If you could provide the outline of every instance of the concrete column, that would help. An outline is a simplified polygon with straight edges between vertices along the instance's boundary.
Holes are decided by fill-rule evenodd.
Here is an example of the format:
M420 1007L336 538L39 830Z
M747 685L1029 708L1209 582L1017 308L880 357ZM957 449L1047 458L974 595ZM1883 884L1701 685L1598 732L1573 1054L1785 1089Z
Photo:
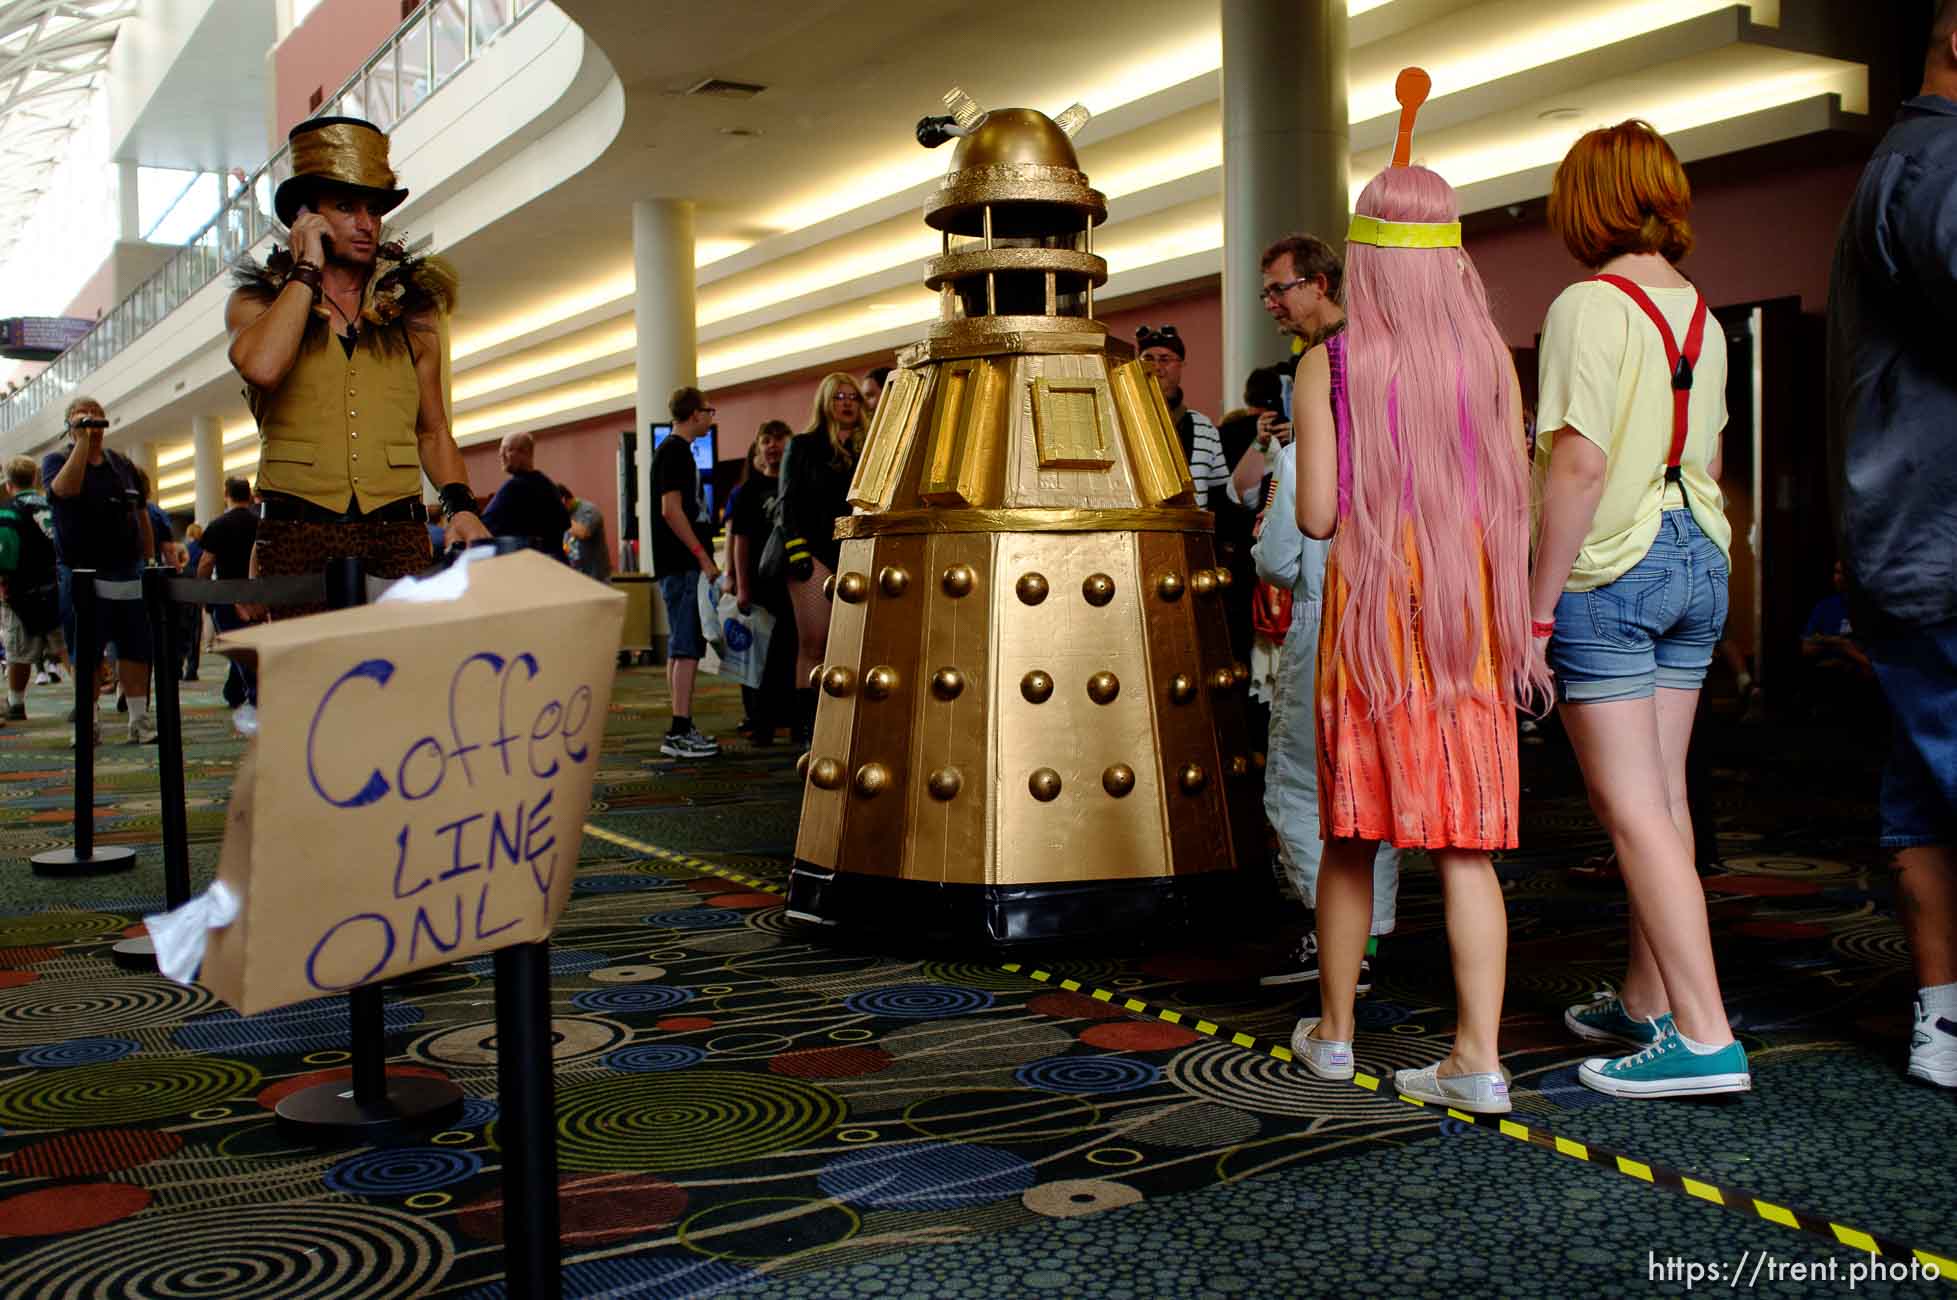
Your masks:
M659 506L650 489L651 424L670 420L668 401L673 388L697 383L694 203L682 200L641 200L632 205L635 265L636 405L639 549L641 570L649 570L652 521ZM623 517L623 502L612 517Z
M1262 303L1259 255L1269 243L1290 232L1310 233L1342 248L1349 215L1349 145L1346 0L1221 0L1225 253L1222 275L1223 370L1224 408L1235 406L1249 370L1285 357L1289 343L1277 335Z
M192 433L195 500L193 517L200 523L207 523L226 509L223 492L223 440L221 422L214 416L196 416L192 422Z
M118 239L125 242L140 240L143 233L141 225L138 170L139 164L133 161L117 161Z

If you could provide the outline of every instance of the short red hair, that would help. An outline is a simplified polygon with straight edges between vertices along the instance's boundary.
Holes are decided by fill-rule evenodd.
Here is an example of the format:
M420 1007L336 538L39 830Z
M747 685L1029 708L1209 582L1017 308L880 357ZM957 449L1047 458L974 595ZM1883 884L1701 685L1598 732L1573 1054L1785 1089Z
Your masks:
M1644 121L1635 119L1587 133L1571 149L1555 172L1548 203L1548 220L1576 260L1593 269L1626 253L1658 252L1675 265L1691 251L1693 238L1688 218L1691 201L1690 184L1674 151L1662 135Z

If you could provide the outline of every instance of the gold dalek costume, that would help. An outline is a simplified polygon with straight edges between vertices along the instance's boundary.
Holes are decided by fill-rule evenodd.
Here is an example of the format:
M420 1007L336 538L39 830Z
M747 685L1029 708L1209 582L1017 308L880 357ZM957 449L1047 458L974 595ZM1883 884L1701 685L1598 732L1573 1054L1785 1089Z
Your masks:
M1232 660L1220 591L1231 577L1214 559L1212 516L1201 509L1162 395L1151 374L1093 318L1093 292L1107 277L1091 238L1107 207L1081 170L1071 140L1087 111L983 110L954 90L951 116L919 123L921 144L960 138L951 167L923 213L944 240L925 282L942 295L941 317L888 378L849 492L855 514L836 523L841 555L811 751L800 762L806 785L788 901L792 916L871 932L1000 946L1049 940L1121 939L1222 917L1239 905L1264 847L1241 706L1248 670Z

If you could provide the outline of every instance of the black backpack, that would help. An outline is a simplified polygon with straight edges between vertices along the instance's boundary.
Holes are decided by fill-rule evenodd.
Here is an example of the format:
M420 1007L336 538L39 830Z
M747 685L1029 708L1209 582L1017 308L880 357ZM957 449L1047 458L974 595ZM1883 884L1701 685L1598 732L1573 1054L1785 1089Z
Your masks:
M45 635L60 622L55 547L46 533L29 513L12 505L0 506L0 575L6 579L8 603L30 636Z

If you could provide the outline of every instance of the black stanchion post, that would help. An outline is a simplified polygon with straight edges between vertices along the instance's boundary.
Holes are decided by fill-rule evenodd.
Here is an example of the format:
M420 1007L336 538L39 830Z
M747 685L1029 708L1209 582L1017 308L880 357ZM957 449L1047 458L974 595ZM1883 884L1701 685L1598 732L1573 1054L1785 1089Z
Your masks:
M150 625L154 653L151 677L155 689L164 879L165 910L173 910L189 901L186 795L184 785L181 713L177 674L162 667L176 662L178 650L177 611L169 588L170 570L151 566L142 573L144 610ZM155 970L155 948L148 935L115 943L112 957L119 967L134 971Z
M71 849L51 850L31 856L34 873L43 876L79 876L105 874L129 869L134 865L135 851L125 846L109 846L97 850L94 844L94 778L95 702L101 654L94 570L72 570L71 575L71 599L75 616L76 643L71 661L75 683L74 845Z
M279 1125L287 1132L316 1143L375 1142L408 1132L444 1126L459 1117L464 1101L460 1089L445 1079L387 1074L383 987L375 984L352 989L349 994L352 1089L337 1083L320 1084L288 1095L275 1107ZM367 602L364 562L354 557L334 557L328 561L325 574L327 603L330 609L342 609Z
M494 960L498 1032L497 1051L503 1158L503 1227L507 1292L535 1300L557 1300L561 1295L559 1222L548 942L516 944L496 951Z

